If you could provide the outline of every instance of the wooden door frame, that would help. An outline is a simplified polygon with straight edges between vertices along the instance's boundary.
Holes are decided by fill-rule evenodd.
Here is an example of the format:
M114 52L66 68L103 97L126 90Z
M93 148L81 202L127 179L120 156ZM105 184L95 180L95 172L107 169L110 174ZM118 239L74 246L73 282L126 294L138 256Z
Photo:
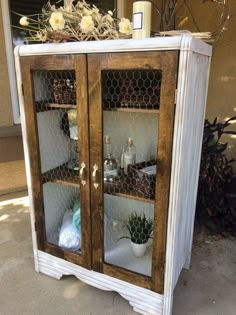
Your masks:
M163 293L164 289L164 277L167 227L168 212L169 192L171 169L171 162L175 106L175 94L177 77L178 51L154 51L150 52L111 53L101 54L88 54L88 79L89 95L90 117L90 153L91 169L96 163L98 166L99 178L99 188L91 187L91 202L92 232L93 230L92 241L93 254L92 261L92 268L95 270L131 283L137 285L147 288L159 293ZM142 69L156 69L162 71L162 79L160 101L160 113L158 137L158 162L157 175L156 196L154 210L154 224L158 227L154 229L153 242L152 269L152 274L151 278L103 262L104 258L104 224L103 201L103 178L101 170L103 169L102 134L102 108L101 85L101 71L111 69L115 70Z
M66 55L34 56L20 57L21 68L24 99L24 108L26 125L27 139L29 151L30 169L32 185L33 204L35 211L35 226L37 237L37 241L38 249L49 253L61 258L80 265L89 269L91 268L91 245L90 194L89 190L90 184L89 171L89 148L88 125L88 110L87 87L87 64L86 55L83 54L79 55ZM78 140L81 145L79 146L80 162L84 161L86 165L86 172L85 176L86 184L84 185L77 183L80 189L81 205L81 235L82 239L81 246L81 256L72 252L64 250L58 246L48 243L46 239L44 210L43 201L43 196L41 166L38 133L36 107L34 103L34 93L32 75L33 70L43 70L47 71L54 70L58 71L65 70L74 70L76 74L76 99L79 127Z

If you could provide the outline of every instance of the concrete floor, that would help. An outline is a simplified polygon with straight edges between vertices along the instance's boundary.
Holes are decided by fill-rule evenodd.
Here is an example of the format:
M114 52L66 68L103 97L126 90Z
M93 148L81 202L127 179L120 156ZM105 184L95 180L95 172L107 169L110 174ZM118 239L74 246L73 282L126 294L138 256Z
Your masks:
M127 302L116 293L102 291L89 286L72 277L65 277L59 281L35 272L32 251L28 198L26 192L0 196L0 315L42 315L75 315L136 315ZM193 251L192 268L188 271L183 271L175 291L173 315L236 315L236 244L234 239L215 239L204 236L195 239Z

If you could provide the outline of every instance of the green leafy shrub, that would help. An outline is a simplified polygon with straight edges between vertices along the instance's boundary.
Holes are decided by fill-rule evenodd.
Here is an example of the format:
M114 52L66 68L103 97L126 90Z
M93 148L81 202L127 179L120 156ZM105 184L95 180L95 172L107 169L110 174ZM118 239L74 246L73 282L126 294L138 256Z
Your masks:
M227 195L229 188L232 184L232 180L234 176L232 164L235 160L234 159L228 160L224 152L226 150L228 143L221 143L220 141L223 134L236 135L236 131L229 131L225 129L236 119L236 117L233 117L224 122L218 122L216 117L212 124L207 120L205 120L202 148L201 163L200 169L198 190L196 214L197 221L202 223L211 221L211 227L214 226L215 232L229 231L227 232L236 231L236 212L235 205L229 202Z

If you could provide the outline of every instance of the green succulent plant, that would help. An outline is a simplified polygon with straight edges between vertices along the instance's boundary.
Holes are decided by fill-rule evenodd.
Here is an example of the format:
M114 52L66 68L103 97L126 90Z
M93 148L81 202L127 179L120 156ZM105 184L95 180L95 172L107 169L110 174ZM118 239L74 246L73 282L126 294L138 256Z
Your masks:
M139 215L135 212L133 212L129 215L127 223L126 221L126 226L128 230L130 235L121 238L128 238L134 243L139 244L143 244L147 242L152 236L153 231L154 223L152 219L146 217L145 213L139 214Z

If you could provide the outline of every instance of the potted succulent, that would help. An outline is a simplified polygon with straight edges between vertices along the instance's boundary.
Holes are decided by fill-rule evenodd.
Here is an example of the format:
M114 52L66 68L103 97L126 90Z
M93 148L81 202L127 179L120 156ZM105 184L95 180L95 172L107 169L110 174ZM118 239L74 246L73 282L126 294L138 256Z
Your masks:
M152 236L153 228L154 224L152 219L146 217L145 213L139 214L135 213L137 212L132 212L129 216L126 225L130 235L122 238L129 238L131 242L131 247L135 256L138 257L142 257L145 253L147 246L148 240L153 237Z

